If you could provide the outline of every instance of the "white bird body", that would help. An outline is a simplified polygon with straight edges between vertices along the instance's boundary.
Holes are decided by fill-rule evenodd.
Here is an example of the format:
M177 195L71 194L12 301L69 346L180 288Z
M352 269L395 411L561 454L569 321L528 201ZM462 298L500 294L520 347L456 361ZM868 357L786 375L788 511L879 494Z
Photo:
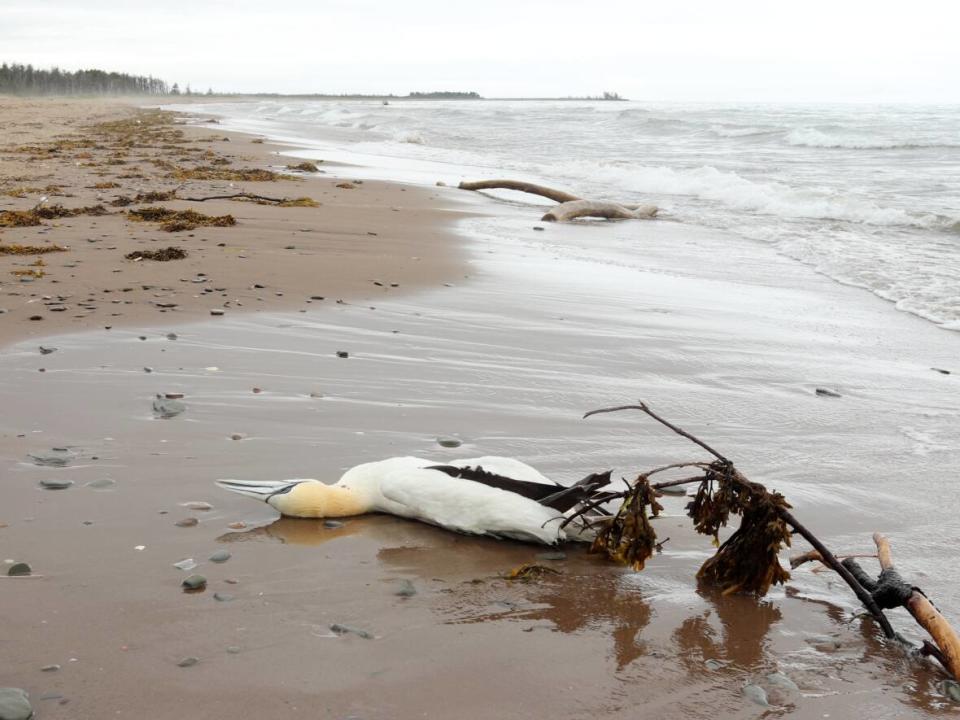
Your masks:
M217 484L226 489L263 500L287 516L320 518L347 516L378 512L414 519L459 532L549 544L580 538L559 527L564 517L562 508L572 507L581 496L590 494L600 485L602 476L590 476L593 482L569 489L552 482L531 466L511 458L487 456L439 464L433 461L414 457L399 457L359 465L349 470L332 486L312 479L277 481L218 480ZM452 476L458 469L471 477Z

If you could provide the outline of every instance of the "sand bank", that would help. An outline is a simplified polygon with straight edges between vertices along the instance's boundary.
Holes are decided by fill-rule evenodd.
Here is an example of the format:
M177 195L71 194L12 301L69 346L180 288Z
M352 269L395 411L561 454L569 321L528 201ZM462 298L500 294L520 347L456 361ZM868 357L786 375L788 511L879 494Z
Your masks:
M276 155L281 146L256 142L249 136L219 132L214 125L184 125L181 118L154 127L156 116L126 104L103 101L6 99L0 105L0 126L4 127L0 152L0 210L30 210L46 197L45 206L61 205L68 209L101 206L107 214L44 219L34 227L0 227L0 245L61 246L68 251L36 255L0 255L0 343L72 330L180 322L208 317L213 309L231 313L303 309L317 303L346 298L360 302L375 301L387 294L439 284L458 275L458 250L446 229L457 214L452 203L441 203L427 190L377 181L349 182L348 169L322 167L318 173L285 170L294 160ZM133 222L126 211L158 205L174 210L193 210L211 216L233 215L236 225L166 233L158 223ZM319 207L282 207L238 201L172 202L139 201L118 208L116 199L173 190L181 197L205 197L243 192L278 198L313 198ZM269 169L287 176L271 182L181 179L175 173L200 168L225 171ZM129 253L171 246L186 250L186 259L167 262L126 260Z

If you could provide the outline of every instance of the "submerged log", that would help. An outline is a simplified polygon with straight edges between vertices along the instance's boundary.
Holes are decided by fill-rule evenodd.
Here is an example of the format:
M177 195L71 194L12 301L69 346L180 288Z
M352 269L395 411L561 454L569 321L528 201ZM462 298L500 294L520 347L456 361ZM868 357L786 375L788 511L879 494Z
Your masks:
M545 214L541 219L542 221L559 222L569 221L582 217L595 217L607 219L648 219L654 217L659 209L655 206L642 206L631 208L617 203L585 200L576 200L562 203Z
M493 189L501 189L512 190L541 196L559 203L563 203L580 200L580 198L569 193L559 190L526 182L503 179L485 181L461 182L458 187L462 189L475 191Z

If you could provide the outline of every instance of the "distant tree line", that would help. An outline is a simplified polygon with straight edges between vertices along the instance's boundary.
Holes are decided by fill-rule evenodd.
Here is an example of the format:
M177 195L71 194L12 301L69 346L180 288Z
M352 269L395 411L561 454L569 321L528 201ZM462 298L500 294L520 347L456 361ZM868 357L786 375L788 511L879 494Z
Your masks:
M481 96L476 92L437 91L439 92L412 92L407 96L412 99L481 99Z
M164 95L169 93L169 89L165 81L153 77L132 75L95 69L79 70L75 72L65 71L58 68L46 69L35 68L31 65L13 64L4 63L0 68L0 93L18 95Z

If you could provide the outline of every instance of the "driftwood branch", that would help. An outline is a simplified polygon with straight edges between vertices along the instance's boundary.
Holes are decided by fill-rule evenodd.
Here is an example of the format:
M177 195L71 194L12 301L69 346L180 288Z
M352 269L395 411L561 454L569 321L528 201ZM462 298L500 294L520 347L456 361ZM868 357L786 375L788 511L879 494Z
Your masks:
M564 191L521 181L501 179L485 181L462 182L457 186L461 189L475 191L493 189L501 189L512 190L541 196L559 203L565 203L582 199Z
M954 678L960 680L960 638L954 630L929 599L918 588L910 587L910 593L903 605L917 622L930 634L940 652L939 654L931 652ZM881 582L885 573L895 573L889 542L882 534L876 532L873 537L882 571Z
M221 200L241 198L279 203L287 202L289 198L274 198L248 193L234 193L234 194L210 196L201 198L187 197L178 197L175 199L194 202L202 202L210 200Z
M648 219L654 217L659 209L655 206L639 206L634 209L617 203L585 200L577 200L562 203L542 216L541 220L548 222L566 222L582 217L595 217L607 219Z

